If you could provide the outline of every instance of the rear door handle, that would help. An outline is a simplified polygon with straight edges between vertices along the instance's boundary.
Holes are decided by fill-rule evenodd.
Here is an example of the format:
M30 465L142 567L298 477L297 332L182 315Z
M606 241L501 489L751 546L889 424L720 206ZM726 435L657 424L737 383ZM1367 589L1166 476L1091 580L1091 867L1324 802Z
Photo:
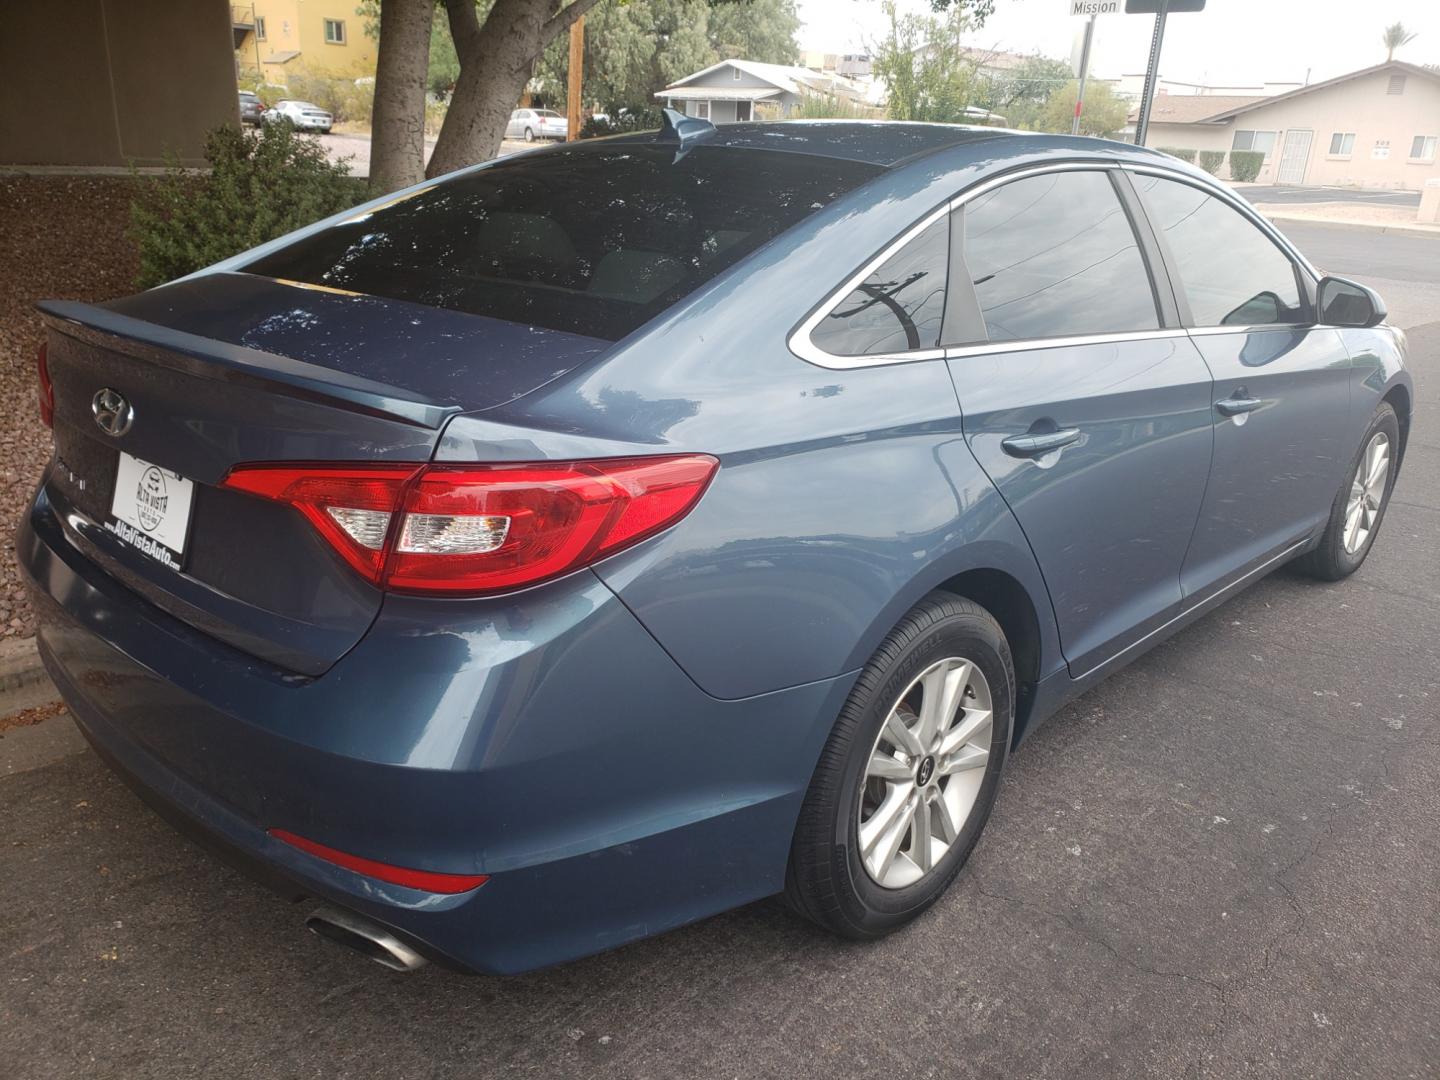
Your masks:
M1018 458L1033 458L1075 443L1081 438L1081 431L1075 427L1046 433L1027 434L1010 436L1002 440L1001 445L1005 453Z
M1216 402L1215 407L1223 415L1229 417L1251 412L1259 408L1265 403L1261 400L1251 397L1243 389L1237 394L1242 396L1231 396Z

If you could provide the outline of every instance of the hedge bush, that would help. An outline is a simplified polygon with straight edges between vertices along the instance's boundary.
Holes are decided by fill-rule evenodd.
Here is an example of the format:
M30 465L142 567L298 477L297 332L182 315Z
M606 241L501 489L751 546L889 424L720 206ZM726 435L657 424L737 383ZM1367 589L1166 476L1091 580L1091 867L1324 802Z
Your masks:
M1201 150L1198 156L1198 165L1212 176L1216 176L1224 162L1226 155L1225 151L1207 150Z
M360 202L364 196L364 183L349 176L349 164L330 162L318 140L297 135L290 123L266 124L252 134L227 124L207 135L205 154L210 173L184 169L173 157L159 179L137 178L138 193L131 206L131 234L139 248L140 266L137 284L146 289L208 266Z
M1260 151L1253 151L1235 150L1230 152L1230 171L1232 180L1247 182L1252 182L1257 178L1264 159L1264 154Z
M1173 147L1157 147L1162 152L1192 164L1196 162L1197 150L1192 149Z
M586 119L581 128L579 136L582 139L639 131L656 130L662 127L661 110L657 107L613 109L606 119L594 116Z

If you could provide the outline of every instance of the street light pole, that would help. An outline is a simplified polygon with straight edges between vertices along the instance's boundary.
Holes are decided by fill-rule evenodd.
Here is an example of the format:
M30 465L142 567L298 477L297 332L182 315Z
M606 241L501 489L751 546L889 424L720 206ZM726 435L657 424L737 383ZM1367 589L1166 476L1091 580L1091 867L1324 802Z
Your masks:
M1091 14L1088 19L1084 33L1078 74L1079 80L1071 134L1080 135L1081 118L1091 50L1097 15Z
M1158 74L1158 66L1161 50L1169 0L1162 0L1156 15L1145 82L1136 127L1135 144L1142 147L1145 143Z

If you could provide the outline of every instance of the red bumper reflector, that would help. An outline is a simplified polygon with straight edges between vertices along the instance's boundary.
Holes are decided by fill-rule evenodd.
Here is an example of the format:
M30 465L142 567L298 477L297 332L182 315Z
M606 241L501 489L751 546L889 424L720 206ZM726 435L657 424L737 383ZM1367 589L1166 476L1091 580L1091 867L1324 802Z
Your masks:
M445 894L457 894L478 888L488 880L488 875L469 875L431 872L398 867L346 853L315 842L282 829L274 828L267 830L269 835L320 859L371 878L426 892Z

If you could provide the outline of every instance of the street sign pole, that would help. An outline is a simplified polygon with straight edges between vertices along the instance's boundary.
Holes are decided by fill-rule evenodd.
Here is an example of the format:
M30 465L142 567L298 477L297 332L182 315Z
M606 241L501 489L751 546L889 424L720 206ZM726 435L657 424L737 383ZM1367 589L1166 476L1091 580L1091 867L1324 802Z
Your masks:
M1165 24L1169 6L1169 0L1160 0L1159 8L1156 14L1147 70L1136 127L1135 144L1139 146L1145 145L1149 121L1158 75L1158 68L1163 39Z
M1071 134L1079 135L1090 56L1097 15L1092 13L1089 17L1085 28L1078 75L1079 80Z

